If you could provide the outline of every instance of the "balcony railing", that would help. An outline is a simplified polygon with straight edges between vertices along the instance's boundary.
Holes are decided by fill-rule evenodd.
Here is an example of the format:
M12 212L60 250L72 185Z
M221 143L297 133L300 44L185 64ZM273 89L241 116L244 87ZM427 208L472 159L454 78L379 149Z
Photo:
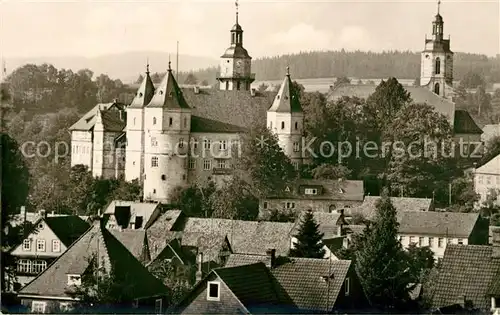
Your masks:
M255 80L255 73L252 73L244 75L240 73L234 72L225 72L223 73L219 71L216 75L216 78L220 78L224 79L225 78L239 78L244 79Z
M232 173L232 169L230 168L213 168L212 171L213 175L227 175Z

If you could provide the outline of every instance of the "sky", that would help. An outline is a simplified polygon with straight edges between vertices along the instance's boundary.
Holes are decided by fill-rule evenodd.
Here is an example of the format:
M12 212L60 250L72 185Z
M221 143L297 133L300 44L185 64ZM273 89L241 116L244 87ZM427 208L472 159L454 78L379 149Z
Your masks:
M79 56L91 57L133 51L151 51L176 52L176 41L180 41L180 54L218 58L229 45L229 31L235 21L235 2L231 0L210 1L206 0L159 1L42 1L0 0L0 53L5 57ZM244 45L253 58L316 50L369 50L373 51L394 50L404 50L419 51L423 49L425 36L431 34L431 23L437 11L437 1L409 1L403 0L381 1L262 1L240 0L239 5L239 20L244 32ZM478 1L452 1L442 0L440 12L444 19L444 32L451 35L451 47L453 51L478 53L493 56L500 53L500 0Z

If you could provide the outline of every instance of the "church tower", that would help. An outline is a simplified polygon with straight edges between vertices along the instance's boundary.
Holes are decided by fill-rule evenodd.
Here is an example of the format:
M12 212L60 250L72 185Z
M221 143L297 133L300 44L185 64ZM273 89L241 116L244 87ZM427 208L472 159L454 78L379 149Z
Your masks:
M173 190L179 186L186 186L188 182L187 161L188 147L191 125L191 110L184 98L182 91L176 82L169 62L168 71L161 83L156 89L153 97L145 109L145 126L144 165L145 173L143 190L145 200L152 200L166 203L170 203Z
M127 140L125 166L125 178L128 182L137 178L142 185L144 174L144 117L145 107L151 100L154 94L154 86L149 74L149 63L146 68L145 76L138 89L132 102L127 108L127 115L126 134Z
M283 151L290 159L297 170L303 162L302 149L302 139L304 120L304 114L302 110L297 92L294 90L288 67L287 68L287 73L273 102L267 113L267 126L272 132L278 136L279 144Z
M450 39L444 39L444 24L442 16L440 14L440 0L439 0L438 5L437 14L432 24L432 39L425 39L425 48L421 55L421 72L420 85L428 88L438 95L445 98L451 98L453 89L452 87L453 81L453 53L450 49Z
M246 50L243 46L243 31L238 21L238 4L236 1L236 22L230 32L231 36L231 46L226 49L225 53L221 56L220 71L217 76L217 79L221 90L245 90L249 91L251 83L255 80L255 74L251 73L251 58Z

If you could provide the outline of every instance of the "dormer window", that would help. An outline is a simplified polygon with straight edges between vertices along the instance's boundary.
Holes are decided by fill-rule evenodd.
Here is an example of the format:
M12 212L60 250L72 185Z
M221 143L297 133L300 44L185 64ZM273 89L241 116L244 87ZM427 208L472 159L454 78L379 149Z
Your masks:
M317 189L313 188L306 188L305 190L305 194L308 195L317 195Z
M220 283L215 281L209 281L207 284L207 300L210 301L220 301Z
M139 97L142 97L144 95L141 93L139 93Z
M344 193L344 190L341 188L339 188L339 193L342 194Z
M76 274L68 274L68 286L73 285L81 285L81 276Z

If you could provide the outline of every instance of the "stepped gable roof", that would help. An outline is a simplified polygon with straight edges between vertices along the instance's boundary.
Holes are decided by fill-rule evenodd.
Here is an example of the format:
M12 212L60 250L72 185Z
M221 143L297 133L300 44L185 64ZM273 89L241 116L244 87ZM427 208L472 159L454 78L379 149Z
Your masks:
M287 73L271 106L269 109L270 112L291 113L301 113L302 109L297 92L294 90L291 78L287 68Z
M251 95L250 91L230 91L211 89L200 89L200 93L195 93L193 89L183 89L185 99L189 103L192 108L192 115L195 116L249 129L256 126L265 125L267 120L267 110L271 105L276 94L275 92L257 92L255 96Z
M190 107L186 101L184 97L181 89L178 85L173 75L169 63L169 68L161 83L157 86L153 96L151 100L147 106L147 108L155 108L178 109L190 109Z
M142 108L149 104L155 92L155 88L153 83L149 74L149 65L146 74L137 91L131 103L128 108Z
M49 227L56 235L63 244L68 247L90 228L90 224L78 216L70 216L47 216L44 220Z
M435 290L432 299L432 308L438 308L445 307L457 303L458 298L463 297L468 301L472 302L473 308L479 308L484 312L489 313L491 306L491 299L490 295L500 296L498 284L500 277L500 258L492 258L493 246L479 245L459 245L449 244L446 248L441 264L440 271L435 286Z
M68 274L75 274L80 275L87 270L92 259L98 259L103 262L106 270L114 269L119 277L126 281L127 285L133 298L143 298L164 295L169 291L162 282L149 273L147 269L103 226L102 222L96 221L91 229L90 229L78 240L74 243L46 269L33 280L20 290L19 296L32 295L51 297L59 297L71 300L71 298L67 291L72 289L68 284Z
M346 180L314 179L299 179L290 185L285 187L284 191L278 192L274 195L267 197L270 199L303 199L326 200L342 200L363 201L364 191L364 186L363 181L357 180ZM316 189L317 191L316 195L309 194L305 194L305 189L309 188Z
M351 265L351 260L344 260L332 261L328 259L298 258L290 258L289 262L280 265L271 270L272 274L298 308L304 310L323 310L328 311L327 306L331 309L335 303L342 287ZM328 280L322 278L326 276Z
M98 113L98 111L104 112L110 110L120 110L124 109L125 105L117 102L112 102L110 103L100 103L95 106L85 114L74 124L68 129L71 131L75 130L78 131L89 131L94 127Z
M191 132L210 133L240 133L245 131L245 129L239 126L234 125L225 123L220 121L209 119L196 116L191 116Z
M414 211L427 211L432 210L433 203L432 199L428 198L397 197L390 197L391 201L397 212ZM379 196L365 196L362 204L354 208L348 209L351 214L357 213L362 214L365 218L369 220L374 218L376 214L376 208L377 202L382 198Z
M146 230L125 230L109 229L109 231L117 240L121 242L134 257L138 260L145 263L148 259L146 237Z
M399 233L421 235L434 235L458 238L468 238L472 233L479 218L479 213L473 213L440 212L430 211L410 212L399 212L397 215L397 219L399 223Z
M426 103L429 105L434 107L437 112L442 114L452 123L454 122L455 104L449 100L441 97L437 95L427 88L419 86L407 86L403 87L409 92L414 103ZM362 84L358 85L343 83L338 85L332 90L329 93L327 97L329 101L335 101L344 96L361 98L366 99L373 93L375 92L377 85Z
M482 134L483 132L476 123L470 115L466 110L456 110L455 112L453 128L455 134Z

